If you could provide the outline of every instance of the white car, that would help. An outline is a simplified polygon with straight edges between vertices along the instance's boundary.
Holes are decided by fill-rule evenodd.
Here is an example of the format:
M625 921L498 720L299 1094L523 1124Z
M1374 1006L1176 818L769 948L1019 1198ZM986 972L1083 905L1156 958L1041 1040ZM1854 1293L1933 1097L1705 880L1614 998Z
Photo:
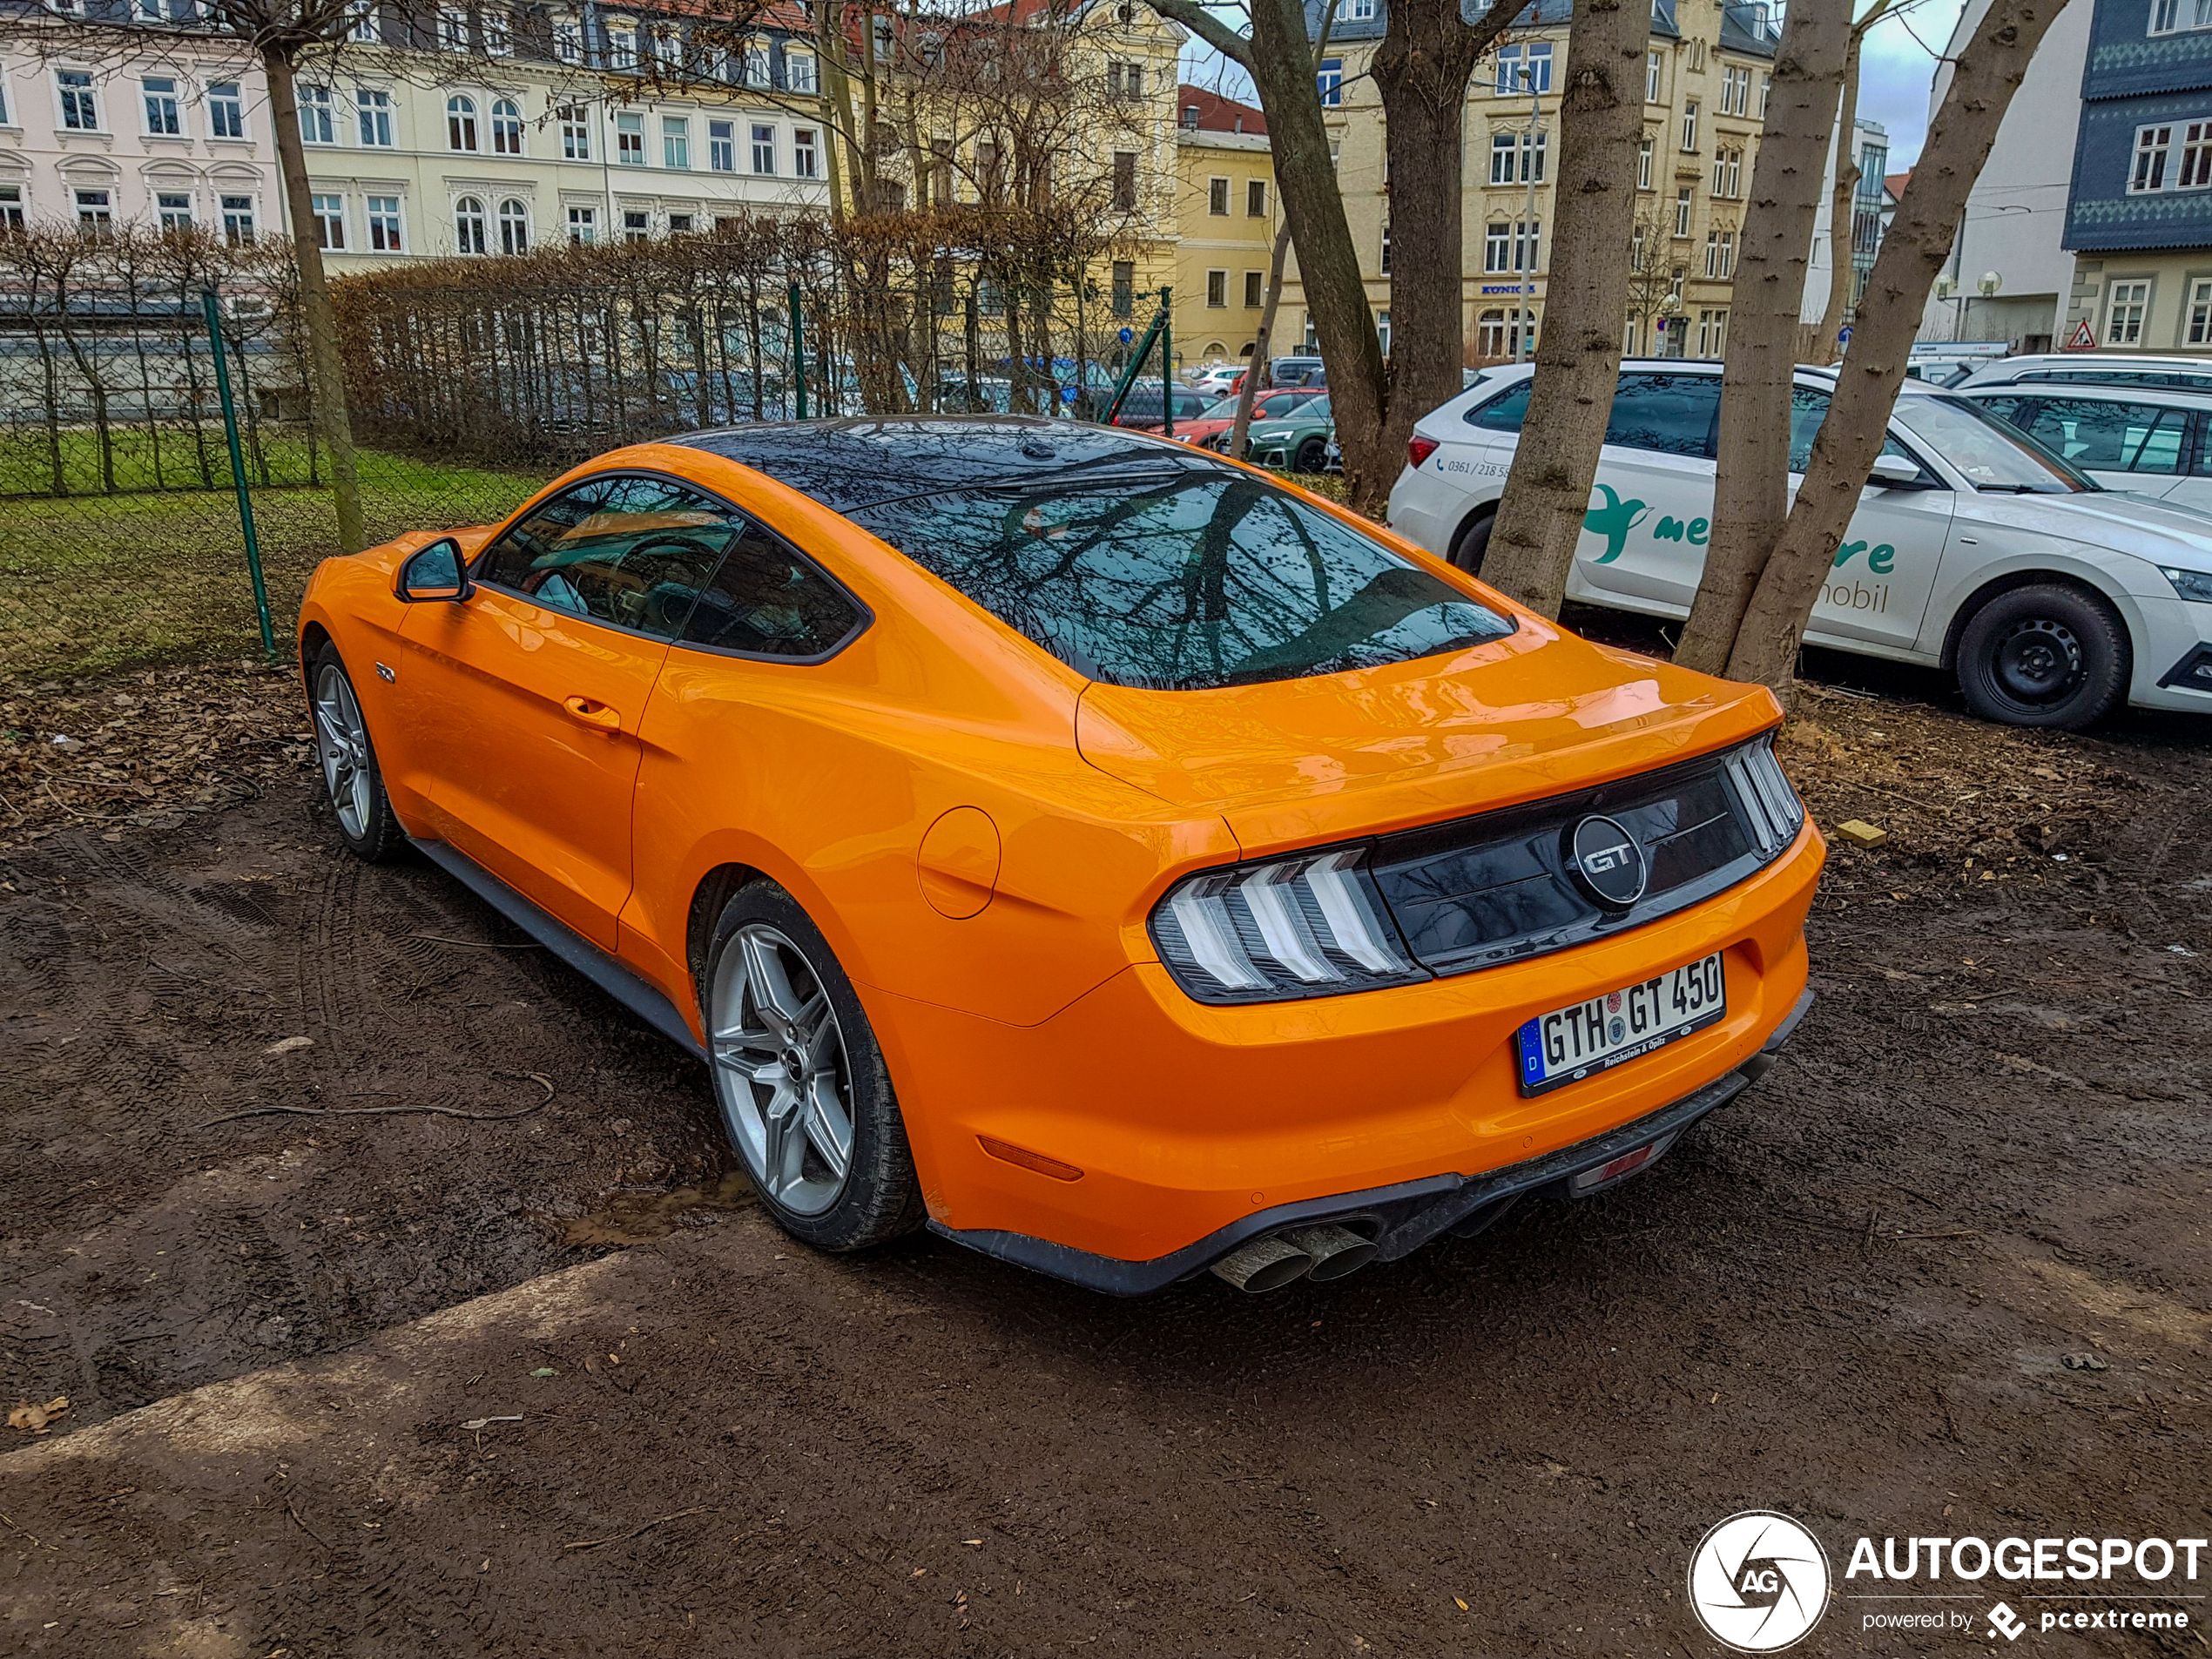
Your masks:
M1987 718L2017 725L2080 728L2127 702L2149 708L2212 711L2212 518L2139 496L2109 491L1959 395L1907 385L1900 394L1885 445L1811 617L1807 644L1954 670L1970 705ZM1677 618L1688 614L1700 580L1713 509L1721 365L1650 360L1624 363L1567 593L1574 600ZM1497 374L1419 421L1388 509L1391 527L1420 545L1478 574L1527 402L1532 371L1522 367ZM1791 468L1801 473L1834 387L1832 373L1798 369L1793 394Z
M2212 391L2212 361L2201 358L2081 351L2009 356L1982 365L1955 386L1960 388L2001 385L2057 383L2173 388Z
M2018 383L1958 387L1957 392L2017 427L2108 489L2133 491L2202 511L2212 511L2212 386L2202 391L2154 387Z

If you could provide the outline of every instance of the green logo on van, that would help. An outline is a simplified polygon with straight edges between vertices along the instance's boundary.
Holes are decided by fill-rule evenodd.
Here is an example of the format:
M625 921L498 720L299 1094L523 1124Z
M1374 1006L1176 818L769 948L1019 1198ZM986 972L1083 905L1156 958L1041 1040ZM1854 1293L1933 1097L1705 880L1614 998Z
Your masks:
M1582 523L1583 531L1604 537L1607 546L1591 563L1606 565L1619 559L1625 551L1629 531L1644 523L1651 510L1642 499L1622 500L1612 487L1601 482L1594 483L1594 490L1604 497L1604 505L1587 509ZM1864 540L1840 543L1831 568L1842 568L1863 553L1868 570L1878 576L1892 574L1897 550L1890 543L1871 544ZM1685 522L1663 514L1649 531L1650 540L1682 543L1701 547L1707 544L1711 527L1710 520L1699 516Z
M1640 499L1622 500L1611 487L1600 482L1593 487L1606 498L1603 508L1586 509L1582 529L1606 538L1607 550L1594 561L1597 563L1608 563L1619 558L1625 549L1629 532L1649 515L1647 504Z

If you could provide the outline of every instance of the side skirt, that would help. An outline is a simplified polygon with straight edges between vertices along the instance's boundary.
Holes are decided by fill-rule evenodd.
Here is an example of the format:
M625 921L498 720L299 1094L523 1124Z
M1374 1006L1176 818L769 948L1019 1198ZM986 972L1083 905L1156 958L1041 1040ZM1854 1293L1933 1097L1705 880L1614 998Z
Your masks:
M705 1051L671 1000L630 968L448 844L409 837L415 848L507 919L659 1033L670 1038L694 1056L705 1059Z

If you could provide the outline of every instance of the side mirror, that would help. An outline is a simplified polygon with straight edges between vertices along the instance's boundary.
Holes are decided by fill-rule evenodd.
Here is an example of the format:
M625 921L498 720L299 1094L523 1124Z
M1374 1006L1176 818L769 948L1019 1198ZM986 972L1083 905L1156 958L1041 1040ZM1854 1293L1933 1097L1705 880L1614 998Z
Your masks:
M1870 472L1869 487L1899 488L1916 488L1922 483L1922 472L1918 464L1902 455L1882 454L1875 459Z
M395 585L395 595L402 603L459 602L468 598L474 590L467 577L459 543L449 536L430 543L409 556L401 567Z

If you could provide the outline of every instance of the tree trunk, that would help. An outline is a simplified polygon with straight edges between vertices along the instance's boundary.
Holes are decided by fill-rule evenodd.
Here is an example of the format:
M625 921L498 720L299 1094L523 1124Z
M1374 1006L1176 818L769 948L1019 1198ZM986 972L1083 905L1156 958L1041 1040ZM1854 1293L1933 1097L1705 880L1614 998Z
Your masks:
M1489 543L1482 577L1492 585L1544 615L1556 617L1579 537L1617 382L1629 280L1624 250L1631 240L1635 205L1635 153L1642 132L1645 56L1650 33L1647 0L1575 0L1559 125L1561 136L1550 273L1530 402Z
M1850 314L1854 232L1854 201L1859 178L1855 139L1856 113L1864 30L1855 28L1849 32L1843 66L1840 98L1834 131L1835 175L1831 200L1830 290L1819 327L1818 340L1827 362L1839 348L1838 337Z
M1238 410L1224 453L1238 460L1244 459L1249 440L1249 429L1256 398L1270 372L1272 331L1282 290L1284 272L1291 239L1290 226L1285 223L1278 232L1273 246L1268 286L1251 357L1240 389Z
M1712 529L1696 600L1673 660L1710 673L1721 671L1755 584L1787 518L1791 394L1808 256L1850 29L1850 0L1795 0L1789 11L1773 71L1767 119L1756 158L1733 294L1718 435L1718 463Z
M293 66L277 49L263 53L281 179L293 232L293 250L300 277L300 302L309 346L310 388L317 427L328 449L340 545L343 552L357 552L367 545L337 330L318 239L295 99Z
M1784 689L1793 669L1802 633L1885 437L1928 293L1949 254L1970 192L2037 46L2067 0L1996 0L1957 59L1955 72L1876 259L1861 314L1838 375L1835 394L1782 536L1758 582L1728 661L1730 676Z

